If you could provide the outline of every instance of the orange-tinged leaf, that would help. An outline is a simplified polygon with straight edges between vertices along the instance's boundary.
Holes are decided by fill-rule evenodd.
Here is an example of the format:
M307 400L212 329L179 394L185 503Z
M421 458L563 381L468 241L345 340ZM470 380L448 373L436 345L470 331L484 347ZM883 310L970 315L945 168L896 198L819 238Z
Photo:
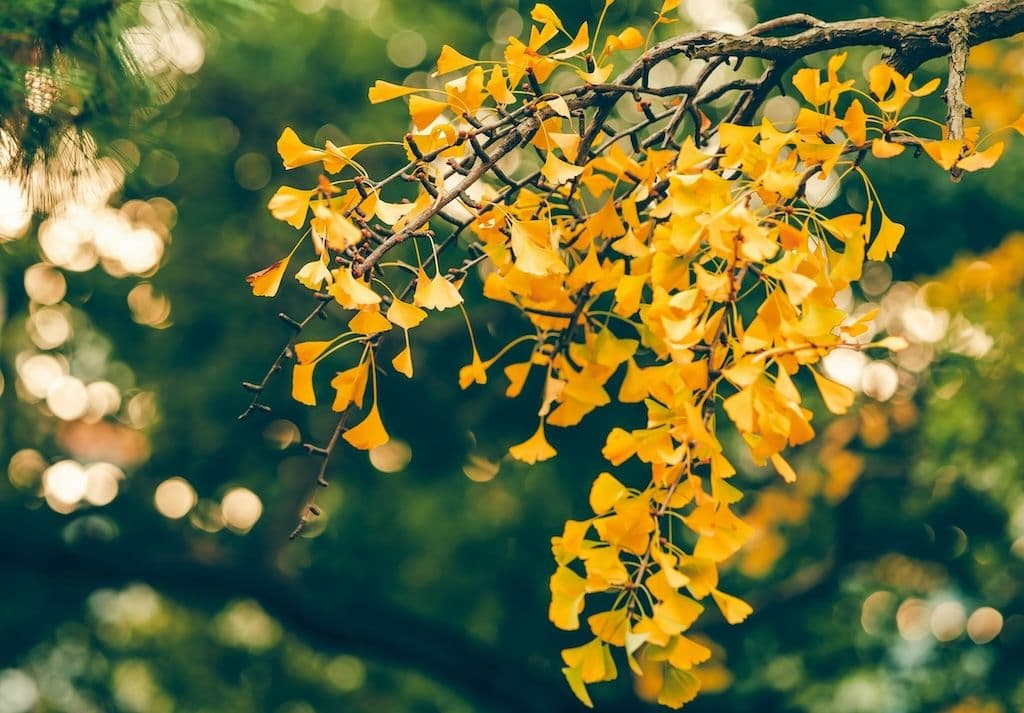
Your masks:
M544 178L552 185L556 186L561 185L577 177L583 172L584 168L567 162L557 157L553 152L549 151L541 171Z
M869 89L876 99L880 100L884 98L893 82L894 76L900 76L888 63L880 63L873 66L869 71Z
M890 142L882 138L877 138L872 141L871 149L873 157L882 159L889 158L902 154L906 147L902 144Z
M277 144L277 150L283 161L284 166L289 169L298 167L322 160L324 151L305 144L298 137L293 129L286 127L279 138Z
M448 108L447 102L442 102L413 94L409 99L409 112L414 124L418 130L423 130L432 123L442 113Z
M376 309L365 309L359 311L348 323L349 329L356 334L367 335L375 334L387 331L392 328L392 324Z
M413 364L410 345L406 344L405 348L397 355L392 360L392 365L395 370L409 378L413 378Z
M293 368L292 389L291 395L294 400L305 405L316 406L316 397L313 382L313 376L316 364L316 362L306 364L296 363Z
M383 445L388 442L390 438L383 425L377 405L375 402L366 417L363 421L343 433L343 438L356 449L367 450Z
M717 589L713 589L711 594L727 622L731 624L738 624L747 618L753 611L752 607L742 600L734 596L726 594Z
M363 402L369 375L369 362L364 361L351 368L337 373L329 384L336 390L336 395L331 409L336 412L344 411L349 405L354 404L361 407Z
M416 88L399 85L381 80L376 80L374 86L369 89L368 94L369 101L374 104L384 102L420 91Z
M789 463L779 454L775 453L769 457L773 465L785 482L792 483L796 481L797 475L795 471Z
M508 83L501 66L496 65L492 70L488 81L485 87L487 91L498 104L506 105L515 103L516 99L515 95L509 88Z
M444 44L440 55L437 61L437 74L444 74L458 70L466 67L475 64L476 60L467 57L456 50L447 44Z
M326 205L318 204L314 209L314 217L310 222L310 228L315 239L321 242L325 242L331 249L341 251L362 241L364 237L360 229L349 219L337 211L332 210Z
M816 105L823 103L823 99L820 98L821 75L819 69L811 68L802 68L793 74L792 83L802 95L807 102L811 104Z
M470 364L462 367L459 371L458 381L461 389L467 389L472 383L481 384L487 383L487 375L486 371L490 364L482 361L474 346Z
M812 374L826 406L830 412L839 415L845 413L854 401L855 395L852 390L821 375L816 370L810 369Z
M386 317L392 323L406 330L411 329L417 326L427 317L427 313L422 309L413 304L404 302L396 298L387 310Z
M511 364L504 367L503 371L509 381L509 385L505 391L505 395L510 398L515 398L520 395L533 365L531 361L519 363Z
M561 257L551 246L551 241L547 236L550 230L549 222L543 220L527 221L512 220L510 224L511 246L517 269L530 275L544 276L550 274L564 274L569 270Z
M379 304L381 297L365 281L356 279L348 269L340 268L333 271L335 281L328 289L328 293L333 296L340 305L346 309L354 309L373 306Z
M320 358L321 356L334 342L332 339L325 341L314 341L295 343L293 347L297 360L301 364L311 364Z
M323 160L325 169L330 173L336 173L342 170L345 166L352 165L358 165L352 160L356 155L366 148L371 144L353 144L341 146L335 145L332 141L328 140L325 144L325 153Z
M556 29L564 31L564 27L561 20L552 8L548 5L544 3L536 3L530 13L531 19L539 23L552 25Z
M545 436L543 421L533 436L521 443L510 447L509 454L517 460L530 464L547 460L555 456L557 452L548 442Z
M851 103L844 116L844 129L851 143L855 146L862 146L867 142L866 114L859 99L854 99Z
M281 186L270 199L267 206L274 218L284 221L296 229L300 229L305 221L312 192L287 186Z
M964 141L948 139L947 140L935 141L923 143L922 146L926 153L945 170L950 170L956 163L959 158L964 147Z
M940 86L940 79L936 77L932 79L922 86L915 90L909 90L910 94L916 97L921 97L926 96L934 92Z
M884 260L895 252L905 232L905 227L889 219L887 215L882 214L880 227L873 243L867 253L868 259L876 261Z
M634 27L627 27L625 30L617 35L611 35L606 39L605 52L607 53L619 51L636 49L643 45L643 35Z
M1002 154L1004 149L1004 142L997 142L987 149L969 155L961 159L956 163L956 167L966 171L975 171L990 168L995 164Z
M246 280L252 287L253 294L257 296L272 297L276 295L290 260L290 255L261 270L247 276Z

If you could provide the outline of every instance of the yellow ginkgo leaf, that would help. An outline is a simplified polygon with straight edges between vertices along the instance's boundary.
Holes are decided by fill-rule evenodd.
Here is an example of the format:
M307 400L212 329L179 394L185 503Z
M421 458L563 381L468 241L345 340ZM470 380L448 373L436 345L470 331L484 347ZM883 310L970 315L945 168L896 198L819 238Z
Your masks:
M414 94L409 99L409 112L414 124L418 130L423 130L432 123L442 113L448 108L447 102L438 101Z
M820 375L816 370L810 369L823 400L829 411L838 415L845 413L854 402L855 396L854 392L849 388Z
M505 391L505 395L510 398L515 398L519 396L523 389L533 364L529 362L510 364L504 367L504 373L509 381L509 385Z
M536 432L527 440L510 448L509 453L513 458L529 464L533 464L539 461L547 460L555 456L557 452L546 440L542 421Z
M905 146L901 144L890 142L882 138L875 138L872 142L871 148L873 157L882 159L894 157L904 152Z
M368 94L369 101L374 104L384 102L420 91L416 88L399 85L381 80L376 80L374 86L369 89Z
M364 335L371 335L387 331L392 328L392 324L376 309L362 309L348 322L348 327L353 333Z
M419 272L413 301L414 305L427 309L442 310L457 306L462 303L463 299L457 288L439 273L432 278L428 278L426 272L421 268Z
M620 500L628 495L628 489L613 476L609 473L603 472L595 480L590 491L589 502L594 513L599 515L607 512Z
M551 58L556 60L563 61L575 57L584 52L588 49L590 43L588 23L584 21L572 42L564 48L552 54Z
M607 38L605 48L605 53L635 49L641 47L644 41L643 36L635 27L627 27L625 30L617 35L611 35Z
M592 683L614 679L617 673L608 645L596 638L590 642L581 646L563 650L561 653L563 660L570 667L579 670L583 683Z
M771 462L785 482L790 483L795 482L797 478L797 474L790 464L778 453L773 453L770 458Z
M584 168L567 162L557 157L553 152L549 151L541 169L541 173L545 179L551 184L556 186L561 185L577 177L583 172Z
M530 13L530 16L533 21L547 25L551 25L558 30L564 31L564 27L561 20L550 6L544 3L536 3Z
M593 708L594 706L584 683L579 669L572 667L563 667L561 670L573 694L588 708Z
M359 153L371 145L369 144L354 144L339 146L328 140L325 145L325 151L323 159L325 169L330 173L337 173L346 166L354 164L353 158Z
M294 400L305 405L316 406L316 397L313 382L313 376L316 364L316 362L306 364L302 363L296 363L293 368L292 389L291 395Z
M375 402L366 417L363 421L343 433L343 438L355 448L362 450L369 450L385 444L390 438L383 425L377 404Z
M487 381L487 375L486 371L490 363L486 363L482 361L474 346L471 362L467 365L460 368L458 378L460 389L466 389L473 383L484 385Z
M283 161L285 168L290 169L317 162L323 159L324 151L303 143L292 128L286 127L282 132L277 143L277 150Z
M544 220L528 221L514 221L510 223L511 245L516 267L525 274L541 276L552 274L563 274L569 271L563 259L551 246L551 241L548 235L550 231L550 224Z
M488 81L485 87L488 93L498 104L505 105L516 103L516 97L510 89L504 73L500 65L496 65L492 70Z
M381 297L364 281L356 279L348 269L340 268L332 271L335 281L328 289L328 293L333 296L338 303L346 309L356 309L364 307L368 307L379 304Z
M246 280L252 287L253 294L257 296L272 297L276 295L290 260L290 255L261 270L247 276Z
M322 259L317 259L306 264L296 272L295 278L298 282L308 289L316 291L320 289L324 282L330 283L333 282L333 277Z
M466 57L453 48L449 44L444 44L440 55L437 61L437 74L444 74L458 70L476 63L476 60Z
M326 204L320 203L314 209L314 217L310 222L310 227L314 237L334 250L342 251L362 241L365 237L360 229L348 218L337 211L333 210Z
M957 162L964 147L964 141L948 139L947 140L924 142L922 146L927 154L946 171L950 170Z
M392 365L395 370L409 378L413 378L413 364L410 345L407 343L404 349L392 359Z
M337 373L329 384L336 390L336 395L331 410L338 412L344 411L351 404L361 407L363 402L369 375L369 362L364 361L353 367Z
M297 359L300 364L311 364L318 360L321 356L334 342L333 340L328 340L324 341L318 341L300 342L292 345Z
M276 219L284 221L298 230L304 224L312 192L287 186L281 186L270 199L267 206L271 213Z
M427 316L426 312L413 304L404 302L395 298L386 313L387 320L403 329L409 330L419 325Z
M997 142L987 149L969 155L961 159L956 163L956 167L965 171L975 171L990 168L995 164L1002 154L1004 149L1004 142Z
M889 219L887 215L882 214L880 227L873 243L867 252L868 259L878 261L883 260L894 253L900 242L905 232L905 227Z
M629 623L628 610L625 606L620 609L596 613L587 618L587 622L593 634L598 638L614 646L625 646L625 639Z
M400 220L412 211L415 207L413 203L392 204L382 200L378 200L375 206L375 215L383 222L388 225L394 225Z
M549 618L556 627L565 630L576 630L579 626L579 613L584 609L584 599L586 591L586 581L566 566L559 566L550 579L551 600L549 607Z
M752 607L742 600L734 596L726 594L715 588L711 593L714 600L718 606L727 622L731 624L738 624L747 618L753 611Z
M668 660L671 665L680 670L689 670L694 666L708 660L711 656L711 650L694 640L681 635L676 640Z
M673 709L678 709L694 699L700 691L701 681L694 673L669 665L664 668L662 685L657 696L658 703Z

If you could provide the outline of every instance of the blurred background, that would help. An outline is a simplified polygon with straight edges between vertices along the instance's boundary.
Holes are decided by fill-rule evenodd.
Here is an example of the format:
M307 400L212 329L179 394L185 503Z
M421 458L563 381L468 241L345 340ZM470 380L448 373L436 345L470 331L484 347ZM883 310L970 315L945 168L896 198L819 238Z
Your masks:
M533 432L530 404L504 401L501 382L461 392L455 382L469 349L459 315L431 320L419 332L415 381L383 380L392 442L367 454L345 450L332 466L320 516L295 543L286 540L311 489L317 464L299 444L325 441L334 425L331 413L290 402L286 377L270 387L274 412L236 422L248 399L239 382L259 379L289 334L277 312L302 313L308 299L289 276L275 302L253 298L242 277L287 253L294 233L268 215L265 203L285 177L273 145L286 124L314 145L397 137L409 129L402 106L369 106L365 91L375 78L423 85L443 42L486 59L529 25L530 0L144 0L0 0L0 701L0 712L232 713L578 711L559 673L559 650L581 638L553 629L546 617L551 536L586 511L587 482L605 466L595 447L621 412L598 412L573 431L549 433L560 457L532 468L509 461L503 452ZM709 618L701 633L715 643L716 659L701 671L706 692L687 710L849 713L1010 713L1024 710L1024 349L1024 234L1024 206L1018 198L1024 151L1018 140L996 168L954 185L926 159L894 161L874 177L891 215L908 227L892 266L873 264L847 306L858 312L880 305L879 328L905 336L912 347L887 360L839 352L826 363L830 375L862 393L853 413L819 423L819 438L796 457L801 479L792 487L748 462L741 473L745 516L758 533L728 569L728 588L753 602L756 614L737 628ZM759 20L798 10L835 20L883 14L919 19L961 6L953 0L801 3L786 0L685 2L675 29L742 31ZM1015 119L1024 107L1024 47L1008 40L973 51L969 104L995 128ZM622 668L620 681L593 690L600 711L646 710L649 693ZM481 339L518 328L515 312L470 297ZM611 26L648 24L660 0L620 0L608 11ZM599 12L598 0L549 2L571 27ZM822 202L863 203L862 186L822 187ZM853 74L879 57L865 51L850 53ZM940 62L920 69L920 77L944 73ZM772 108L782 117L794 107L783 97ZM371 175L388 169L370 156Z

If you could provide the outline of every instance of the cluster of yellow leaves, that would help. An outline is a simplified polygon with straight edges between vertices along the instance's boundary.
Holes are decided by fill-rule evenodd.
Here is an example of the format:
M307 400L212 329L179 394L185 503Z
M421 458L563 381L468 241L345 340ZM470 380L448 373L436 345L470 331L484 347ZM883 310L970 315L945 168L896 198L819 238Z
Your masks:
M546 4L535 6L528 40L509 39L503 62L478 62L445 45L437 64L438 75L459 74L434 90L377 82L368 94L373 103L405 98L414 130L401 143L422 180L415 199L390 204L354 158L372 144L308 146L287 128L277 145L286 168L320 163L326 175L352 169L357 178L333 181L323 175L315 189L280 188L268 205L275 217L309 234L316 257L295 274L300 283L354 312L345 330L330 340L296 344L292 396L315 406L314 370L320 361L349 345L362 346L360 359L332 379L334 410L362 409L372 383L368 412L343 435L355 448L370 449L388 440L376 396L376 355L385 334L401 328L404 346L390 362L405 377L414 374L409 334L433 310L461 307L460 276L428 272L417 251L412 300L387 276L409 272L378 263L382 278L365 279L358 257L430 214L449 177L446 165L473 157L482 125L517 110L537 118L539 126L528 142L543 158L534 178L509 190L508 181L476 184L474 198L455 200L472 217L468 228L492 266L483 285L484 296L522 311L530 331L485 361L475 347L458 377L462 388L486 382L489 370L519 344L533 344L529 354L503 366L509 397L519 397L534 374L539 424L531 437L510 449L511 456L529 464L555 457L546 429L576 426L589 412L614 402L637 404L646 414L641 423L612 428L601 451L613 468L635 459L651 474L642 488L628 487L609 471L598 475L590 491L591 518L569 521L551 544L557 568L551 579L550 619L561 629L578 630L588 595L604 594L585 622L590 640L562 652L565 677L581 701L591 704L587 685L617 677L616 650L659 702L676 709L697 695L711 649L690 631L710 601L730 624L749 616L752 607L719 589L719 567L737 553L754 531L733 509L744 494L729 482L736 472L721 443L720 425L730 422L758 465L771 464L787 484L798 477L784 452L813 438L812 415L797 384L815 385L815 397L830 412L843 415L854 401L853 391L825 377L815 366L833 349L900 348L899 338L861 343L874 312L854 319L837 306L837 295L859 279L865 260L884 260L894 252L905 231L884 212L862 165L867 156L886 160L918 145L945 170L975 171L993 165L1004 148L972 127L964 140L923 140L907 128L917 117L901 115L911 100L935 92L937 80L921 86L884 64L870 69L866 93L839 76L847 55L830 57L825 70L800 69L792 82L806 102L791 128L781 129L766 119L753 126L718 123L714 149L687 137L680 148L629 150L619 141L594 157L583 153L572 104L574 92L544 92L542 85L563 65L591 84L608 81L615 54L644 47L650 38L631 28L598 42L585 23L572 33ZM869 198L863 211L827 216L803 198L808 180L862 180ZM255 295L274 295L292 255L249 277ZM665 1L653 24L667 23L679 0ZM847 486L860 469L853 463L846 474Z

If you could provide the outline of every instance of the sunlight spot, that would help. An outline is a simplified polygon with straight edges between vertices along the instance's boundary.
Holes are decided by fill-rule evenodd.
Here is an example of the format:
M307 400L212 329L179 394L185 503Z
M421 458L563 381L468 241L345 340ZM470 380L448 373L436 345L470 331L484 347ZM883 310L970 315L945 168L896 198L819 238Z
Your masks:
M162 482L156 489L154 499L157 510L165 517L169 519L179 519L188 514L197 502L197 495L194 489L183 477L172 477Z
M244 487L239 487L229 490L222 499L221 508L225 523L232 529L241 533L248 532L260 518L263 510L262 502L256 494Z

